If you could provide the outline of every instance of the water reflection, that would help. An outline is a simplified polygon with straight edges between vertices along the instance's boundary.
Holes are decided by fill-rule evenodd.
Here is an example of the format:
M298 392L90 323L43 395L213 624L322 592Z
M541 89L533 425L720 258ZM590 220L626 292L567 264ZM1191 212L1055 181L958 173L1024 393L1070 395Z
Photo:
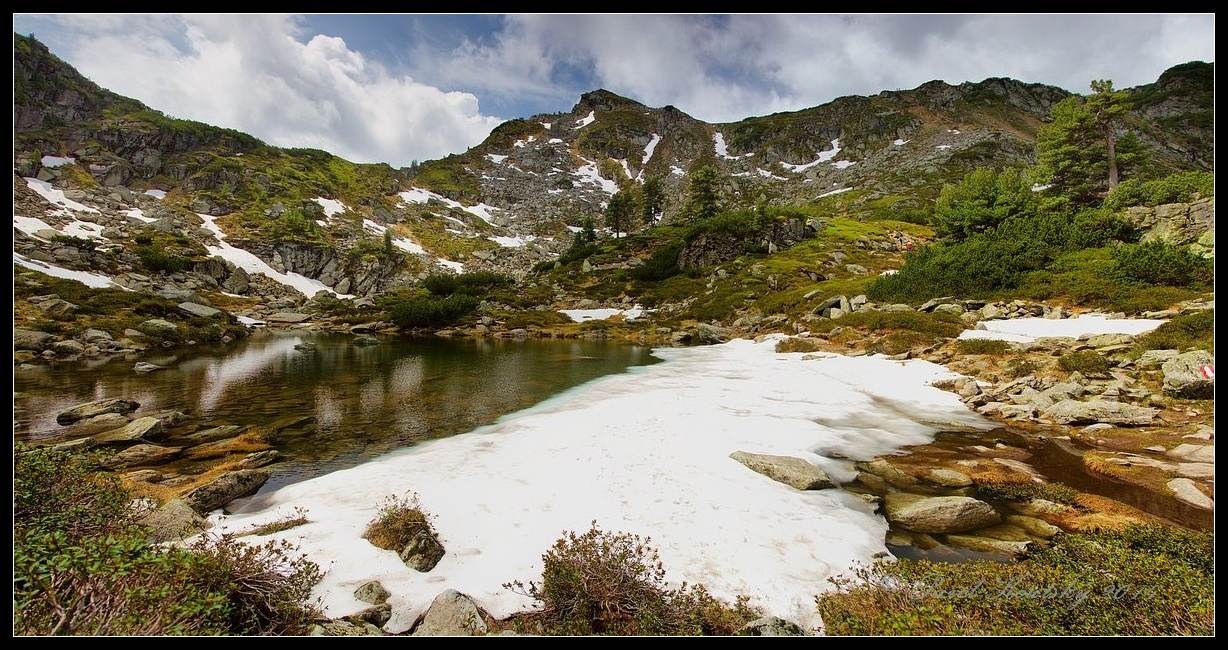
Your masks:
M590 341L457 340L386 338L380 345L359 347L350 336L319 334L262 333L223 349L191 355L153 355L143 359L169 368L141 376L132 371L132 358L91 366L65 363L16 373L14 430L17 439L44 439L64 431L54 420L56 413L77 403L110 397L131 398L143 404L139 412L173 408L194 416L193 425L204 427L224 424L255 425L269 430L269 441L289 457L289 462L278 465L274 483L290 482L355 464L374 455L419 441L465 432L596 377L655 361L645 347Z

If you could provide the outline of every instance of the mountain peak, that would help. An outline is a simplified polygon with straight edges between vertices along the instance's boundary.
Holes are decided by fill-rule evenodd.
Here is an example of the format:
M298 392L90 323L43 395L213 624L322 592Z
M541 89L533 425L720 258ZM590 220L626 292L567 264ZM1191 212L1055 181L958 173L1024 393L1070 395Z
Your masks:
M600 88L582 94L579 101L572 110L576 113L592 110L609 110L614 108L637 107L644 107L641 103L608 90Z

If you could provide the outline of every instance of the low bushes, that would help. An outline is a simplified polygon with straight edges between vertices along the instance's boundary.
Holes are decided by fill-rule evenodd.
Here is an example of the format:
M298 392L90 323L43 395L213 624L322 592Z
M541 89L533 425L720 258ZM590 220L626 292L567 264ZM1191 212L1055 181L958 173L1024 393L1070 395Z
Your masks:
M187 270L192 264L192 260L188 258L168 252L153 246L138 246L135 251L143 266L148 270L154 272L176 273Z
M362 536L378 548L398 551L402 550L422 532L431 533L431 515L422 509L417 494L411 494L404 497L389 497L381 506L375 518L368 525Z
M654 250L646 262L630 271L631 277L637 280L648 282L662 281L680 273L678 265L678 259L684 244L680 242L674 242Z
M954 564L906 560L882 560L858 570L853 578L833 579L837 589L816 599L828 635L1205 635L1214 633L1214 589L1212 540L1209 535L1157 524L1132 527L1122 532L1058 536L1051 546L1031 551L1025 559L1014 563L977 561Z
M1093 350L1083 350L1085 351L1072 352L1059 357L1059 367L1068 372L1078 372L1089 376L1106 375L1114 365L1108 358Z
M1212 263L1208 260L1191 253L1187 247L1159 241L1152 241L1138 244L1123 245L1113 249L1114 270L1116 277L1125 282L1138 282L1156 285L1173 286L1203 285L1210 282L1212 274Z
M1129 179L1121 182L1105 200L1104 207L1114 210L1119 210L1133 206L1154 206L1163 204L1192 201L1196 195L1206 198L1214 197L1214 175L1206 172L1190 171L1170 175L1163 178L1151 180Z
M488 271L478 271L458 274L437 273L429 275L422 280L422 286L435 296L446 296L456 293L479 296L490 290L510 285L512 281L511 277Z
M393 299L387 308L390 320L401 328L439 327L452 324L475 310L480 302L477 297L459 293L443 298L419 294Z
M137 519L146 509L137 507L114 475L95 472L96 458L47 449L18 446L14 460L14 631L23 635L302 634L319 612L309 600L311 590L321 576L317 566L297 556L291 546L275 542L249 547L228 537L203 537L183 549L151 545Z
M955 344L956 350L963 354L999 355L1009 353L1011 348L1010 344L1005 341L989 339L967 339L965 340L957 340Z
M503 586L537 600L541 608L527 614L523 621L533 631L548 634L571 635L607 634L614 635L731 635L746 623L759 617L760 613L750 608L744 597L731 605L716 599L701 586L684 584L676 589L666 585L665 572L657 553L649 544L650 540L629 534L603 531L595 523L582 535L568 530L543 557L544 567L541 582L512 582Z
M1177 316L1145 335L1136 339L1136 348L1139 352L1155 349L1173 349L1181 351L1192 348L1201 349L1213 352L1214 342L1214 310L1206 310Z

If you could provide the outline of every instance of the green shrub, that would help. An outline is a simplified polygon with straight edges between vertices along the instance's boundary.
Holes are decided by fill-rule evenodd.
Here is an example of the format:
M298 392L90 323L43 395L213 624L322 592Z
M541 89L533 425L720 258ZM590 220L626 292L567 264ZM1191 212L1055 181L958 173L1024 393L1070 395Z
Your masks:
M1136 350L1141 351L1156 349L1167 349L1186 350L1191 348L1204 349L1213 353L1214 344L1214 310L1205 310L1176 316L1153 331L1136 339Z
M1145 180L1136 178L1123 181L1105 199L1103 206L1111 210L1119 210L1133 206L1154 206L1163 204L1192 201L1196 195L1206 198L1214 197L1214 177L1212 173L1196 171L1188 171L1174 174L1159 179Z
M535 599L542 606L526 616L526 621L541 633L569 635L731 635L743 625L761 615L749 607L744 596L731 606L711 596L704 587L684 584L671 589L664 580L665 570L649 540L631 534L602 531L595 523L582 535L568 530L543 557L542 582L530 582L527 586L518 581L505 584L506 588Z
M978 484L975 488L975 497L981 500L1003 502L1024 502L1039 498L1056 503L1068 505L1076 505L1079 492L1065 485L1058 483L1028 483L994 483Z
M655 282L664 280L680 273L678 262L679 255L683 247L682 242L674 242L655 250L644 263L630 271L631 277L637 280L648 282Z
M450 325L474 311L480 302L479 298L470 295L457 293L442 299L431 295L415 295L395 301L388 308L389 318L398 326L402 328L435 327Z
M963 325L959 316L946 313L903 311L897 312L875 311L858 311L835 320L825 320L813 324L811 330L818 333L828 332L836 327L850 327L869 330L876 333L884 333L897 330L911 331L941 337L955 337L962 331Z
M1011 350L1011 345L1005 341L990 339L967 339L956 341L955 346L957 351L964 354L999 355L1007 353Z
M203 537L183 548L151 545L137 520L147 509L133 506L132 496L125 492L113 474L96 473L96 457L18 446L14 460L14 631L24 635L302 634L319 612L307 599L321 575L317 566L297 555L292 547L280 542L248 547L228 537Z
M1159 241L1122 245L1113 250L1114 274L1123 281L1170 286L1187 286L1204 284L1210 282L1213 263L1190 252L1187 247Z
M992 229L1009 219L1034 215L1038 208L1038 200L1026 175L1019 170L1007 168L999 172L989 168L978 168L967 175L958 183L944 186L935 204L931 220L938 235L958 240Z
M1071 225L1065 246L1072 249L1081 249L1101 247L1113 241L1132 242L1137 239L1137 232L1133 225L1114 214L1101 210L1084 210L1076 215Z
M376 516L368 525L364 532L363 537L379 548L400 552L422 532L434 536L431 525L431 515L422 509L417 494L411 494L404 497L388 497L381 506Z
M980 561L956 563L886 559L858 569L853 577L831 579L837 589L815 599L829 635L1205 635L1214 633L1214 586L1211 536L1155 524L1130 528L1124 532L1058 536L1050 546L1033 550L1022 561L1011 563Z
M153 246L137 246L136 253L143 266L150 271L157 272L175 273L184 271L191 267L193 261L184 257Z
M1107 358L1092 349L1064 354L1059 359L1059 367L1068 372L1078 372L1089 376L1106 375L1114 364Z
M481 295L493 288L506 286L512 283L511 277L488 271L477 271L458 274L436 273L429 275L422 280L422 286L436 296L446 296L456 293L471 295Z

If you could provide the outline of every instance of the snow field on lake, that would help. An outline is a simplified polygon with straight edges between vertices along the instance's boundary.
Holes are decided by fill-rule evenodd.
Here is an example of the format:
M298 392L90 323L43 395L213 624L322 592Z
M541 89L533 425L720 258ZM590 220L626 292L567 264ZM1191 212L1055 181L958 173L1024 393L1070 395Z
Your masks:
M768 613L816 627L815 595L831 588L826 579L884 552L885 523L870 504L842 490L798 491L750 470L727 456L737 450L802 457L820 466L839 482L853 479L852 461L930 440L939 428L993 426L964 407L957 396L928 385L953 373L929 362L834 356L803 361L802 354L777 354L773 337L759 344L740 339L723 345L657 350L665 362L598 379L469 433L414 445L361 465L234 502L229 516L214 515L215 532L245 529L279 519L298 507L306 508L309 523L266 537L290 540L327 572L316 589L329 616L349 615L369 606L352 597L356 586L376 578L391 592L389 632L406 630L439 592L451 588L467 594L498 618L532 607L531 600L501 587L506 581L541 579L541 556L565 530L585 531L594 519L604 529L652 537L671 582L702 583L721 599L746 594ZM386 496L417 492L447 552L434 570L423 574L405 566L395 552L376 548L360 537Z

